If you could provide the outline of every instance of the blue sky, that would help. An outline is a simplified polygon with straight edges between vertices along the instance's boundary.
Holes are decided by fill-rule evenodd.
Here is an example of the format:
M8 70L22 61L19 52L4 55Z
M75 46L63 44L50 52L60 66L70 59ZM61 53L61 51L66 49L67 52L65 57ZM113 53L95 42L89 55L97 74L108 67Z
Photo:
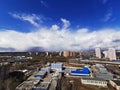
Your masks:
M1 11L0 18L0 28L2 29L6 28L11 29L16 29L19 31L25 31L25 32L30 30L30 28L34 28L30 23L24 22L19 20L12 17L11 17L10 13L13 14L23 14L21 13L32 15L30 14L35 14L41 16L42 16L42 22L39 23L40 25L45 26L49 26L55 23L59 23L60 18L64 18L70 21L72 25L71 28L75 28L79 27L83 28L86 27L91 29L108 28L119 28L120 14L120 6L119 8L120 1L118 0L65 0L67 1L63 0L0 0L0 13Z
M119 34L120 30L120 0L0 0L0 34L2 34L0 47L6 50L6 48L14 48L18 50L18 51L23 50L30 47L43 47L49 49L53 48L53 50L75 50L88 49L93 48L97 46L105 48L112 47L116 47L114 48L119 49L118 45L120 40L119 41L120 37L116 34ZM104 34L102 38L96 37L100 34ZM68 41L68 45L60 46L67 41ZM43 37L47 35L49 37L41 39L41 37ZM18 37L19 35L24 37L25 39ZM107 35L106 37L106 32L111 34ZM92 44L91 42L87 43L90 40L92 40ZM21 48L20 48L16 46L21 45ZM82 35L86 35L86 37L82 37ZM28 40L29 37L32 40ZM61 40L58 43L57 40ZM53 36L55 34L58 36ZM57 43L58 44L53 44L53 43ZM109 32L113 32L113 34L111 33ZM18 34L18 35L14 35L14 34ZM53 39L58 38L55 40ZM99 38L100 40L96 39ZM35 34L38 33L38 35ZM71 38L71 40L68 39ZM54 31L56 30L57 32ZM10 36L13 35L15 36Z

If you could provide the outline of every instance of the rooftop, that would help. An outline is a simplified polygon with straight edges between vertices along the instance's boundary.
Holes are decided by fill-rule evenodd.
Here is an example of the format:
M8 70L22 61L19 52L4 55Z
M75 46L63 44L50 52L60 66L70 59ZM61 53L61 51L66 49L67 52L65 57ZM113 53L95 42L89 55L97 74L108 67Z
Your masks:
M34 88L47 89L50 83L40 82L42 83L36 85L35 87L34 85Z
M86 78L88 77L84 77L81 79L88 80L94 80L101 81L105 81L107 80L96 78L88 78L90 77Z

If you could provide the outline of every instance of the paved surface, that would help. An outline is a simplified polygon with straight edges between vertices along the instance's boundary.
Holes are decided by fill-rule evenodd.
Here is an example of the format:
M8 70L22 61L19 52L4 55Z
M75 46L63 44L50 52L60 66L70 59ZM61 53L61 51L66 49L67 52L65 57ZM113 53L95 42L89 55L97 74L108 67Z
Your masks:
M53 79L50 86L49 90L56 90L57 82L57 80L55 79Z

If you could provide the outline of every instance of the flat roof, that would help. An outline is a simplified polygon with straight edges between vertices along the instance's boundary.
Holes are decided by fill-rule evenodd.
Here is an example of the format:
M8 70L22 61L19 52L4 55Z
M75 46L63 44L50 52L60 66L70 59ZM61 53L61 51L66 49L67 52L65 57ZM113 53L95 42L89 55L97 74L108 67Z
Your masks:
M50 84L51 83L41 82L41 83L33 87L36 88L47 89Z
M46 72L44 71L40 71L34 74L35 75L45 75Z
M17 86L16 88L32 88L34 84L32 81L24 81L24 82Z
M88 77L84 77L80 79L89 80L96 80L101 81L105 81L108 82L106 80L97 78L88 78L90 77L86 78Z

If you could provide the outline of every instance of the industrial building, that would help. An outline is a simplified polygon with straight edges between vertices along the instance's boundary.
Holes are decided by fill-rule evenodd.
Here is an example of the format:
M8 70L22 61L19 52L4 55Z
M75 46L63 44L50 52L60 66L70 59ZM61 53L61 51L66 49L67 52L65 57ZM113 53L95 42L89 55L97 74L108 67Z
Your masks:
M82 84L93 85L105 87L107 86L107 81L105 80L94 78L81 78L81 82Z
M90 75L90 71L88 67L86 65L82 70L76 69L78 70L72 70L70 74L74 76L89 76Z
M32 76L30 77L25 81L19 85L17 86L15 90L32 90L32 89L34 86L35 85L39 83L40 81L41 80Z
M97 72L93 71L93 74L95 78L104 79L108 79L106 80L113 79L113 74L107 71L107 69L101 64L96 64L95 67L97 70Z
M40 71L43 71L49 73L50 73L50 67L44 67L40 69L42 70Z
M40 71L36 72L32 75L25 81L16 87L16 90L47 90L50 84L52 79L51 75L49 75L46 77L45 78L46 72L47 72L45 68L43 69L42 67L42 71Z
M50 69L51 68L53 70L55 70L61 72L62 71L63 63L51 63Z

